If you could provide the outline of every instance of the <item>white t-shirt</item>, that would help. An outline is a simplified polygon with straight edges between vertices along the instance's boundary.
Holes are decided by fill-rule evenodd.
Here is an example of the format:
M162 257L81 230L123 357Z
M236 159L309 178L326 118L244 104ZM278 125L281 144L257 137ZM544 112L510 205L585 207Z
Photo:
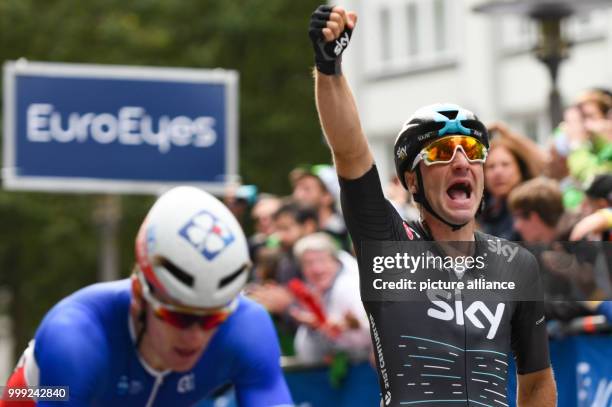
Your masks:
M359 288L359 277L357 269L357 262L349 254L339 256L342 266L331 287L326 293L323 299L323 305L328 321L343 321L348 311L359 321L359 328L345 331L337 338L332 340L321 333L304 325L299 326L296 335L294 344L297 358L306 363L314 363L321 362L327 356L343 351L353 360L364 360L368 358L371 347L368 319L360 299Z

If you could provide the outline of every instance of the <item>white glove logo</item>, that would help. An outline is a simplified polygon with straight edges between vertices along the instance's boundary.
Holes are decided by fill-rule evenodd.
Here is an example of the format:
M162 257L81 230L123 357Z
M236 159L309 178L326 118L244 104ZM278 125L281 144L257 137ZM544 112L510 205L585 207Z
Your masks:
M336 40L336 45L334 49L335 56L339 56L342 52L348 45L350 40L348 32L345 32L344 35Z

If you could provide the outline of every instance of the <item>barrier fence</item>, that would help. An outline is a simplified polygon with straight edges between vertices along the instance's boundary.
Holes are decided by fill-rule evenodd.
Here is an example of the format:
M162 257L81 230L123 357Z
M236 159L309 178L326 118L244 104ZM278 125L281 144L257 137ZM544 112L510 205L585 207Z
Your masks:
M559 407L612 407L612 336L608 334L585 335L583 334L550 340L551 357L557 385ZM339 386L334 386L334 373L331 368L323 366L307 366L291 363L285 360L284 367L286 379L296 405L300 407L346 407L351 406L378 407L380 398L377 379L374 369L366 362L350 366ZM229 407L238 406L230 389L214 399L201 403L198 407ZM508 394L509 406L514 407L516 396L516 381L514 363L510 360L508 374Z

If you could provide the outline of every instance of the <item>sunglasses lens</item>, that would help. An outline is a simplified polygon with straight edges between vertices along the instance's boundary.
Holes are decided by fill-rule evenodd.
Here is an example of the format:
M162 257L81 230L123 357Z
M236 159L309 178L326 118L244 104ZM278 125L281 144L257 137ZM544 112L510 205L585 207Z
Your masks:
M429 163L442 162L447 162L451 160L458 146L460 145L469 160L483 160L485 157L486 150L483 144L473 137L459 136L450 136L437 140L424 149L426 153L425 158Z
M449 161L452 157L455 150L456 144L451 142L441 142L439 141L432 144L427 150L427 155L426 159L430 162L443 161Z
M166 309L160 306L155 312L157 317L167 323L179 329L186 329L195 324L205 330L209 330L215 328L225 321L228 317L230 313L223 312L207 315L197 315L172 311Z
M479 160L484 159L485 155L485 149L484 145L477 140L473 138L464 138L465 141L461 144L463 149L470 160Z
M217 314L210 315L202 318L200 322L201 326L204 330L209 330L214 328L218 326L224 322L228 318L229 314L225 313L219 313Z

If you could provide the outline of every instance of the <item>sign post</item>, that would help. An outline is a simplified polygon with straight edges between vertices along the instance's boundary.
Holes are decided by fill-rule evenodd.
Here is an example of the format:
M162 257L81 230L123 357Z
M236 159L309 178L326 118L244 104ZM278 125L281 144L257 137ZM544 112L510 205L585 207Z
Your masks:
M220 195L238 175L238 75L236 71L66 64L29 62L21 60L4 65L4 127L2 180L4 189L105 194L99 201L94 218L100 232L99 267L100 280L116 279L118 261L117 238L120 215L120 199L112 194L143 193L157 194L175 185L189 184Z
M102 195L96 201L93 217L99 233L100 238L98 250L98 281L111 281L119 278L119 252L118 248L119 234L119 226L121 218L121 198L117 195Z

